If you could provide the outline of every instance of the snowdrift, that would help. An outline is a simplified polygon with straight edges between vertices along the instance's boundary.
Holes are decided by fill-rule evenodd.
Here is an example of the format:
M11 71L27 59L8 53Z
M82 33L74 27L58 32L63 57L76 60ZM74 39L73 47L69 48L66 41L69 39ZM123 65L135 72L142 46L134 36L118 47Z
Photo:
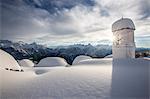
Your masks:
M23 67L33 67L34 65L34 64L31 60L27 59L21 59L23 60L18 60L19 65Z
M71 66L83 66L81 65L86 66L84 65L88 66L86 65L90 66L91 65L92 66L94 64L99 66L103 65L101 66L106 65L110 65L112 62L112 58L98 58L100 59L96 58L92 58L94 59L89 59L83 60L79 62L77 63L79 64L73 65Z
M68 65L66 61L67 60L62 59L64 58L56 57L48 57L46 58L45 58L41 60L40 61L36 66L37 67L49 67L62 66L67 66Z
M113 58L113 55L111 54L104 57L105 58Z
M91 59L93 59L89 56L81 55L79 56L77 56L74 60L72 64L74 65L79 63L80 62L84 60Z
M20 72L21 69L19 65L15 59L8 53L0 49L0 68L5 69L15 70L19 70Z

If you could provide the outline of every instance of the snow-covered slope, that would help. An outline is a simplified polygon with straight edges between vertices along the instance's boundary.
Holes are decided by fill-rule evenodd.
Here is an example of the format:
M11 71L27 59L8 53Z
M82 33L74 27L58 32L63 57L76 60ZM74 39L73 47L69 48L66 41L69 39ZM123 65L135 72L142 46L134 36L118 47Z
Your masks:
M105 68L105 66L97 67L99 66L89 67L83 66L85 67L64 67L57 69L59 68L53 68L48 72L44 74L37 76L36 76L30 72L24 72L19 74L14 72L8 72L2 71L3 76L2 81L2 88L1 90L2 94L2 98L9 99L58 99L96 99L96 97L98 97L102 99L110 97L109 96L109 91L111 87L111 65L109 68ZM16 83L10 83L10 77L15 80Z
M37 67L24 72L6 71L7 70L0 69L1 74L2 74L0 90L2 95L1 98L4 99L149 99L149 89L148 91L149 85L148 80L150 79L149 76L149 60L140 59L118 60L113 61L109 58L110 59L95 59L86 61L84 64L78 64L78 66L64 67L45 67L49 70L47 72L43 73L37 75L34 73L37 68ZM46 68L44 67L39 67L42 68Z
M92 67L93 63L95 65L99 65L99 66L103 65L101 66L106 65L104 66L109 65L112 63L112 58L105 58L97 59L99 58L95 58L91 59L82 60L76 65L72 65L75 66L79 66L83 65L84 67L84 65L88 66L86 65L90 66L91 65Z
M4 51L0 49L0 68L4 69L8 68L6 69L20 70L21 70L21 69L18 63L17 62L11 55Z

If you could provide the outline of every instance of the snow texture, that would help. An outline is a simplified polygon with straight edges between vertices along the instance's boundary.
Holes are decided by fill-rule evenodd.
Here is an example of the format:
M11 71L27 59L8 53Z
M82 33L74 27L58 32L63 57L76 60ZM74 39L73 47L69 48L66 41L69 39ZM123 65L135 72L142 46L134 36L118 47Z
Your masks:
M111 93L112 97L115 97L115 99L148 99L150 98L149 95L149 82L150 76L149 78L150 66L150 62L149 60L141 59L132 59L128 58L130 59L119 59L113 60L112 80L111 89Z
M99 65L99 66L103 65L101 66L106 65L110 65L112 62L112 58L102 58L100 59L96 58L92 58L94 59L88 59L80 61L77 65L72 65L75 66L85 66L83 65L88 66L86 65L90 66L91 65L92 67L93 63L95 65Z

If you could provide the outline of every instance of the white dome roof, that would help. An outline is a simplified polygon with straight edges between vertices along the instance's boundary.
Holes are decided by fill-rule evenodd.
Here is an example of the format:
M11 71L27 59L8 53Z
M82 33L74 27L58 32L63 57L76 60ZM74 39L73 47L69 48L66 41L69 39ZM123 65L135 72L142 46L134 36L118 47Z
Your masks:
M11 55L4 51L0 49L0 68L6 69L6 68L14 70L21 70L20 66L19 65L15 59L13 59L15 58L11 56Z
M23 60L19 60L18 62L20 66L27 67L33 67L34 65L34 64L31 60L27 59L21 59Z
M51 67L60 66L64 66L68 65L65 59L64 59L60 57L48 57L46 58L45 58L41 60L40 61L36 66L38 67L42 66L40 67Z
M135 28L134 24L132 20L128 18L123 18L119 20L117 20L117 21L113 23L112 28L112 32L123 29L131 29L135 30Z
M81 61L89 59L93 59L89 56L81 55L79 56L77 56L74 60L72 64L77 64Z

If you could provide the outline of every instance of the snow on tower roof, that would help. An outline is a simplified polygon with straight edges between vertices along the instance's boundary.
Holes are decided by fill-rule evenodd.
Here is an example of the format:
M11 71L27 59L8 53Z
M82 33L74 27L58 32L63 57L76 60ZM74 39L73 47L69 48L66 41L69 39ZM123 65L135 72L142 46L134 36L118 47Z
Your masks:
M65 59L64 59L60 57L49 57L45 58L41 60L40 61L36 66L37 67L41 67L39 66L44 67L49 67L62 66L67 66L68 65Z
M13 57L8 53L0 49L0 68L5 69L15 70L19 70L20 72L21 69L19 65L15 59L13 58L15 57Z
M77 56L74 60L72 64L75 65L73 64L78 64L80 62L84 60L91 59L93 59L89 56L83 55L79 55L81 56Z
M27 59L21 59L23 60L19 60L18 62L20 66L27 67L33 67L34 65L34 64L31 60Z
M123 29L131 29L135 30L135 26L132 20L128 18L121 18L121 19L116 21L116 22L113 23L112 28L112 32L117 31Z

